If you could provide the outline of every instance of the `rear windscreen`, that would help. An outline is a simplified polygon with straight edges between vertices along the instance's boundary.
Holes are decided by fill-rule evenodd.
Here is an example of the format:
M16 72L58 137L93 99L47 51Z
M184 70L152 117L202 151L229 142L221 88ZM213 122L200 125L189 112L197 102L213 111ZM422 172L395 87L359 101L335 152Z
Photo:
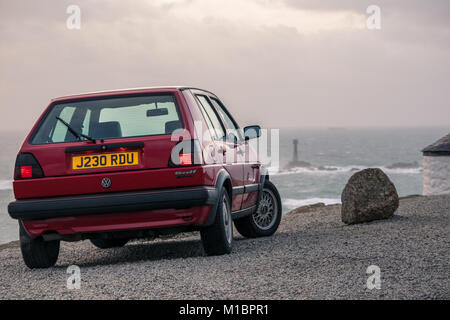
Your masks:
M96 139L112 139L143 136L161 135L170 134L175 130L184 127L173 95L152 95L150 96L124 97L79 101L56 104L52 106L38 127L31 140L31 144L46 144L81 141L87 140L83 135Z

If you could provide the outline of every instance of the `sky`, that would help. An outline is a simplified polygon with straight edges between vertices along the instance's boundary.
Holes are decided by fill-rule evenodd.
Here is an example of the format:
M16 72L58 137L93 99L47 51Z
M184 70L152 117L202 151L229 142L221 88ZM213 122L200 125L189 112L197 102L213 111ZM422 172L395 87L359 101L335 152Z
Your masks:
M207 89L217 94L242 126L254 124L274 128L345 127L450 126L450 1L446 0L321 0L221 0L138 0L132 1L108 0L38 0L0 0L0 130L29 130L52 98L75 93L124 88L170 85L186 85ZM68 5L76 5L81 9L80 29L67 29ZM380 7L380 29L369 29L366 23L372 12L365 11L371 4Z

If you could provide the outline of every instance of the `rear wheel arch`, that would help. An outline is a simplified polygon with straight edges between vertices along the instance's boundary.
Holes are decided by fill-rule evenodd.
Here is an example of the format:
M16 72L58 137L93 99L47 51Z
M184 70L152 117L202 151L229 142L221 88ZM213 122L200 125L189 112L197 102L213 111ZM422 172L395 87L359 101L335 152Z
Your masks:
M232 201L232 186L231 179L227 178L227 180L226 178L223 184L223 188L225 188L230 198L230 201Z
M231 178L229 174L226 170L221 170L218 174L216 181L216 189L220 192L222 188L225 188L227 191L230 198L231 200L232 192L232 182Z
M218 174L216 180L216 184L215 184L218 196L220 195L223 188L225 188L227 192L230 199L230 203L232 200L232 187L231 178L228 173L224 170L221 170ZM206 227L211 225L214 223L218 205L220 201L219 196L216 200L215 204L211 206L210 212L208 218L203 226Z

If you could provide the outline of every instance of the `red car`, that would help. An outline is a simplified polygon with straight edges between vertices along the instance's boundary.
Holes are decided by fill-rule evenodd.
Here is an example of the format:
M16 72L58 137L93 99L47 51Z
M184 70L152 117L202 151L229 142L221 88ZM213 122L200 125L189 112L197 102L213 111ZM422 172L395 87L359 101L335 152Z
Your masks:
M52 100L25 140L16 159L13 188L16 200L8 205L9 216L19 221L21 250L26 265L31 268L43 268L55 265L59 254L60 241L75 241L88 239L99 248L123 247L130 239L154 237L158 235L199 230L206 255L217 255L231 253L233 240L233 222L240 234L246 237L271 236L277 229L281 219L281 203L279 193L252 152L250 139L260 137L260 126L251 126L240 130L236 122L216 95L208 91L189 87L164 87L91 93L64 97Z

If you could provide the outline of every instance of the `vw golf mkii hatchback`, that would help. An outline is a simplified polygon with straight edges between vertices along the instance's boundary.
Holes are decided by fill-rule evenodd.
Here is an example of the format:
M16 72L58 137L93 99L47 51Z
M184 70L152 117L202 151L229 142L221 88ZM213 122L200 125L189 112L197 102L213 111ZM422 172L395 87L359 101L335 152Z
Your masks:
M281 203L278 191L263 172L260 162L252 155L251 140L260 136L260 126L250 126L241 131L236 122L216 95L208 91L186 87L165 87L101 92L64 97L52 100L25 140L16 159L13 188L16 200L8 205L9 216L19 221L20 242L24 263L31 268L43 268L55 265L59 254L60 241L75 241L89 239L97 248L123 247L130 239L147 238L173 233L199 230L206 255L217 255L231 253L233 241L233 222L240 234L246 237L270 236L277 230L281 217Z

